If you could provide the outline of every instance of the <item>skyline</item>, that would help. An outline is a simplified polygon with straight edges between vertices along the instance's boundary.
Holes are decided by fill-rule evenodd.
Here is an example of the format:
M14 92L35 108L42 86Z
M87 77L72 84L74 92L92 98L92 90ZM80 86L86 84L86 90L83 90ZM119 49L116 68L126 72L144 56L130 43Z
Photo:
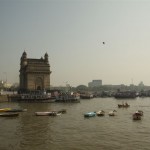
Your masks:
M93 80L102 80L103 84L109 84L116 85L123 84L128 85L133 84L138 85L142 80L145 85L150 85L150 71L149 67L150 61L149 57L150 53L150 8L150 1L146 0L121 0L123 1L115 0L114 1L108 0L61 0L63 1L53 0L36 1L32 0L28 1L23 0L19 1L18 0L8 1L2 0L0 3L0 18L1 22L0 29L0 79L7 79L8 82L12 83L19 82L20 57L25 50L28 58L42 58L47 51L49 58L50 68L52 72L50 77L52 86L64 86L66 82L72 86L86 85Z

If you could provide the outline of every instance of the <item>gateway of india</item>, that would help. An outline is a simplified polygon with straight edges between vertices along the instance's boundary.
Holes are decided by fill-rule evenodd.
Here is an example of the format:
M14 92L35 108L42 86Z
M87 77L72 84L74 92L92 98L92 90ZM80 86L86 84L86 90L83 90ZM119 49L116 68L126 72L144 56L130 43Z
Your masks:
M27 58L27 53L24 51L20 59L20 71L19 69L20 75L20 90L25 91L43 90L49 90L50 88L50 74L51 74L49 61L48 59L48 55L49 54L45 53L44 58L42 57L39 59Z

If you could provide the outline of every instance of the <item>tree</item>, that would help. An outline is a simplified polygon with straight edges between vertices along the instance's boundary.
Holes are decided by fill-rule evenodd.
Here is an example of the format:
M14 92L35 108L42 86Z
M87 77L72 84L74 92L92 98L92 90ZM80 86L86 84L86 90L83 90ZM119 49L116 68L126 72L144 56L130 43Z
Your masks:
M79 91L85 91L89 88L88 87L84 85L80 85L76 87L76 90Z

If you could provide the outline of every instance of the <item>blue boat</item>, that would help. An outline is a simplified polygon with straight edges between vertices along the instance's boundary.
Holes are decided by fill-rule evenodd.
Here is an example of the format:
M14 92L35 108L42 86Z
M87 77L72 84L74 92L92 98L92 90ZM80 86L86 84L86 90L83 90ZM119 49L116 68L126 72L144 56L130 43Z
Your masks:
M84 116L85 117L92 117L96 116L96 112L87 112L89 113L85 113Z

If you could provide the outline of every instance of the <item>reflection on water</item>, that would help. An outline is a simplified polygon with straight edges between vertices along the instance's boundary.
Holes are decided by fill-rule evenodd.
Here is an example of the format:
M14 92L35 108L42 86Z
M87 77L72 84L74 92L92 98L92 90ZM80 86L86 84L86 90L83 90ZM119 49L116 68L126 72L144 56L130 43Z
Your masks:
M129 108L118 108L117 106L118 104L126 101L127 100L117 100L113 98L96 98L89 100L81 100L81 103L75 103L71 104L63 103L0 103L1 108L5 107L20 108L26 108L29 110L26 112L21 112L18 118L0 118L0 132L1 134L0 139L1 143L0 146L0 150L51 150L91 150L95 149L108 150L115 150L117 149L126 150L129 148L131 150L142 150L140 149L148 150L150 146L149 139L150 141L150 98L138 98L133 100L128 98L127 103L131 105ZM35 116L34 112L38 111L59 110L61 109L67 109L67 113L59 116L54 117L48 116ZM104 117L93 117L88 119L84 117L84 113L91 111L97 111L102 109L105 110L106 114ZM132 113L139 109L144 111L144 115L141 121L132 121ZM117 115L114 117L109 117L108 112L115 109L117 110Z

